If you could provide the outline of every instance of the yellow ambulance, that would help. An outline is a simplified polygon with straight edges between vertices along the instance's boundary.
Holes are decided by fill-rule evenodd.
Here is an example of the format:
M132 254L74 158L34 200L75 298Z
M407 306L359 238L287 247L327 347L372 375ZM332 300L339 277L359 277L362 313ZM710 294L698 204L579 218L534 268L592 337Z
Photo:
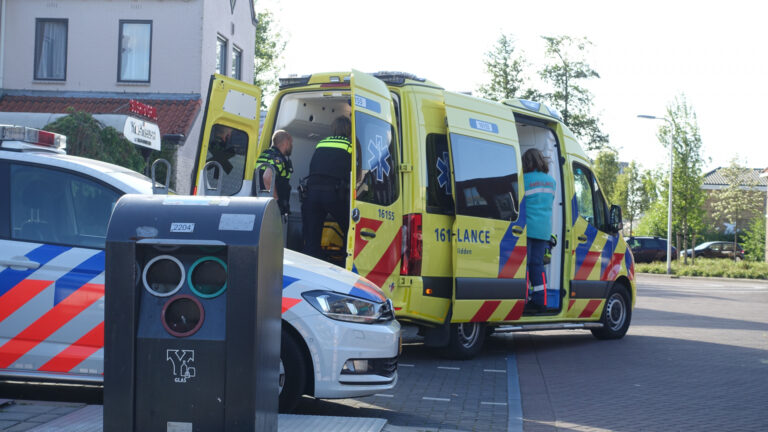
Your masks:
M248 195L257 192L252 183L258 155L269 146L273 131L284 129L293 136L291 212L286 219L286 247L301 251L303 246L299 183L307 174L316 143L331 134L331 122L340 115L351 116L354 141L351 176L349 231L343 235L333 223L327 223L322 239L329 258L380 286L393 303L399 322L417 327L426 344L453 358L469 358L477 354L489 332L565 329L589 329L599 339L623 338L629 326L636 297L633 257L621 235L621 208L608 204L585 152L554 110L541 103L515 99L494 102L444 90L439 85L411 74L388 72L366 74L355 70L282 79L280 90L268 110L259 142L253 132L223 149L215 134L223 128L241 130L258 126L259 112L240 112L239 100L260 97L259 89L219 75L213 76L194 180L196 194ZM548 159L549 175L557 180L551 231L557 241L549 250L550 262L546 266L547 308L530 308L527 272L526 205L521 156L531 147L540 150Z

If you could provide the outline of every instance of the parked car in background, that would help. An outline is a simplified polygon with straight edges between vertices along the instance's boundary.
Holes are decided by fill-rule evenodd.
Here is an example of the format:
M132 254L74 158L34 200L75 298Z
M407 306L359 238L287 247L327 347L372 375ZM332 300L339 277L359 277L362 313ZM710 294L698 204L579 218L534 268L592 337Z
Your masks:
M713 258L725 258L734 259L734 243L729 241L714 241L710 242L706 242L698 245L694 248L696 257ZM744 250L737 242L736 247L736 259L744 259ZM692 257L692 249L687 249L684 253L687 257Z
M636 262L666 261L667 243L666 239L654 236L633 236L625 239L632 252ZM676 249L673 245L672 250L671 259L675 260L678 254Z

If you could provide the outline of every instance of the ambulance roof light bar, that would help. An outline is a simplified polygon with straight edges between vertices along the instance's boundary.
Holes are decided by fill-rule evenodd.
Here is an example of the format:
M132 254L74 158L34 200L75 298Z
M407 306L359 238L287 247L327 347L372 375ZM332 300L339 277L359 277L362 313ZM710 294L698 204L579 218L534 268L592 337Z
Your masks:
M66 136L50 132L24 126L4 125L0 125L0 140L2 147L20 150L29 149L47 149L59 152L63 152L66 147ZM21 143L21 145L13 145L7 141L16 141Z

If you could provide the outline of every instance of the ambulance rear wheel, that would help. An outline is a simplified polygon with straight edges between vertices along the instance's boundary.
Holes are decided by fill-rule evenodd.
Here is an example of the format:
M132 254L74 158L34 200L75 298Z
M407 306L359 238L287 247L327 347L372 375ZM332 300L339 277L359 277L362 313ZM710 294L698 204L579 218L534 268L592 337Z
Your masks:
M471 322L469 323L451 324L450 331L449 343L443 350L443 355L448 358L464 360L465 359L470 359L476 356L482 348L486 336L485 323Z
M628 291L624 285L620 284L615 284L611 290L606 301L601 320L603 327L599 329L592 329L591 332L597 338L603 340L622 338L628 330L631 319L631 309Z
M284 413L291 412L295 409L301 397L305 390L306 376L306 367L304 363L304 358L300 349L293 336L283 330L281 341L279 386L279 411Z

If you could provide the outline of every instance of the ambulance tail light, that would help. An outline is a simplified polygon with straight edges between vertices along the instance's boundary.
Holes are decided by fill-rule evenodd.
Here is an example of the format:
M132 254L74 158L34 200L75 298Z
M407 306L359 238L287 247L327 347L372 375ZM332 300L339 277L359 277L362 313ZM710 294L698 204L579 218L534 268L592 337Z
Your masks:
M417 276L421 275L423 243L422 238L422 215L419 213L403 215L402 242L402 253L401 270L400 274L404 276Z

